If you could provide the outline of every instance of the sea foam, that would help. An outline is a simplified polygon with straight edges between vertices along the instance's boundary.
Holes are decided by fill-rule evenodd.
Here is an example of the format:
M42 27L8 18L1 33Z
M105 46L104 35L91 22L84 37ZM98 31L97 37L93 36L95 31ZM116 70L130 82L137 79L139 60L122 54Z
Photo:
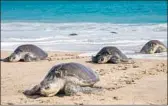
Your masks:
M136 52L140 51L140 50L144 44L150 40L155 39L159 40L165 44L166 46L167 42L167 24L124 24L102 23L44 23L30 22L32 23L24 22L9 22L7 23L1 23L1 49L4 50L12 50L16 48L18 46L22 44L34 44L38 46L43 48L44 50L53 51L79 51L86 52L90 53L99 51L102 47L107 46L115 46L117 47L127 54L135 58L136 57L146 57L147 56L134 54ZM153 57L159 57L163 56L165 59L167 55L163 54L160 55L156 55ZM75 36L70 36L68 35L72 33L77 33L77 35Z

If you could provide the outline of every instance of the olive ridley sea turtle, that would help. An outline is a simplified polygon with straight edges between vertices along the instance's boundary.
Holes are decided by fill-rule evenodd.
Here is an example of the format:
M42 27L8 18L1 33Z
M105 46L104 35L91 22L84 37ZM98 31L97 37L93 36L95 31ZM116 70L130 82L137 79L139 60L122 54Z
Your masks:
M105 46L107 47L103 47L96 55L97 56L92 56L92 62L101 64L106 63L111 63L115 64L122 63L133 63L133 60L129 58L126 58L128 57L124 54L117 48L113 46Z
M158 40L151 40L145 44L140 51L140 53L148 54L152 54L157 53L166 52L167 50L166 46L161 42Z
M10 62L25 61L25 62L36 61L46 59L48 56L48 54L40 48L34 45L30 44L24 44L26 45L22 45L16 48L12 54L8 57L2 60L2 61L6 62Z
M53 66L50 70L46 76L41 82L41 83L33 87L32 89L24 91L24 94L29 96L34 95L40 95L48 97L49 96L53 96L60 92L64 92L67 95L74 95L80 92L81 93L91 93L96 91L96 92L100 90L100 88L93 87L94 84L99 81L99 76L91 69L83 65L78 63L71 62L69 63L63 63Z

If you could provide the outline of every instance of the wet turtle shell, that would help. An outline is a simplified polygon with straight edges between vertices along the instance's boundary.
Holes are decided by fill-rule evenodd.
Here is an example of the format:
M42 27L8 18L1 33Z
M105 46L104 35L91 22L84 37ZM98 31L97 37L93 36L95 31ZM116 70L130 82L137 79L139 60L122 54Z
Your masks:
M102 63L107 62L111 61L111 58L113 61L112 57L116 57L122 61L123 60L127 60L128 59L126 55L121 52L117 47L111 46L106 46L108 47L104 47L95 55L97 56L92 57L92 61L96 63L98 63L99 59L104 59L101 61L105 61ZM104 58L101 58L102 57Z
M145 44L140 51L140 53L150 54L157 53L166 52L167 50L166 46L161 42L158 40L151 40Z
M37 57L41 59L43 59L47 57L49 55L47 53L40 48L35 45L31 44L24 44L26 45L22 45L16 48L14 52L16 54L25 52L30 53L31 53Z
M69 76L79 78L77 79L82 80L87 81L87 83L93 84L97 82L98 80L99 82L99 78L97 74L91 69L83 65L78 63L71 62L69 63L62 63L52 67L52 68L49 72L45 78L46 79L52 80L54 77L59 78L64 78L65 76Z

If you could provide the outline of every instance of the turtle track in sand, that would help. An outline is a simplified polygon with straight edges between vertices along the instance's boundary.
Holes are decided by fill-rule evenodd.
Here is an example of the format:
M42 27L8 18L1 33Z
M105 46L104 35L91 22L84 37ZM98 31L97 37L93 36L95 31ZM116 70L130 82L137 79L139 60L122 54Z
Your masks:
M111 90L109 91L115 90L120 88L125 87L128 85L132 84L136 84L136 81L142 79L140 78L146 77L152 75L156 75L160 73L167 73L167 65L164 63L159 63L155 65L157 66L152 67L148 67L144 69L139 69L139 65L145 65L142 63L138 63L137 65L137 61L135 64L130 64L124 65L122 64L116 65L113 67L109 69L97 69L96 72L98 72L100 76L100 82L97 82L99 83L95 85L101 85L101 87L106 89L107 90ZM105 84L101 83L101 79L103 83L103 77L109 77L108 79L112 81L110 82ZM135 69L132 71L127 71L131 68ZM110 75L110 76L107 75L111 74Z
M69 53L65 54L62 54L64 55L58 54L53 54L49 56L48 57L48 61L62 60L76 59L87 58L90 56L80 56L72 54L67 54Z

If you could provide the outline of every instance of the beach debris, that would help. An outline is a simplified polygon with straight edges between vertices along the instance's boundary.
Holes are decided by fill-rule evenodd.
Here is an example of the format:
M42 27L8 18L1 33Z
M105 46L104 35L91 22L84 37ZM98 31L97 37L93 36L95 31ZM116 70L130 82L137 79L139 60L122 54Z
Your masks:
M71 33L71 34L68 35L70 36L75 36L79 35L75 33Z
M109 32L113 34L117 34L117 32L111 31L113 32Z
M114 96L113 98L114 100L118 100L120 99L116 96Z

